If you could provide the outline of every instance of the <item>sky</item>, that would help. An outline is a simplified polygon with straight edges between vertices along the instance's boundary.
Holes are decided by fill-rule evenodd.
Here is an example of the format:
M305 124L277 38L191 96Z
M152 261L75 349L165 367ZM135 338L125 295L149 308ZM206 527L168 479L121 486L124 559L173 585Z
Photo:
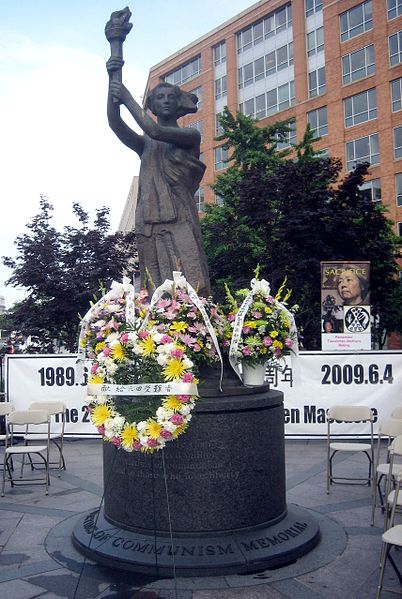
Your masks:
M104 27L113 11L124 8L124 4L109 0L0 0L0 256L16 256L15 238L30 231L25 227L39 211L40 195L46 195L54 208L53 224L59 231L67 224L74 224L71 205L78 201L93 218L96 208L109 206L112 231L117 228L129 190L132 178L139 170L139 161L136 155L122 144L108 127L106 115L107 79L105 64L110 54L110 47L104 35ZM124 44L124 60L123 81L137 100L141 100L150 67L254 4L254 0L205 0L189 2L182 0L141 0L129 5L133 27ZM7 308L24 297L24 290L4 285L13 272L0 263L0 296L4 296Z

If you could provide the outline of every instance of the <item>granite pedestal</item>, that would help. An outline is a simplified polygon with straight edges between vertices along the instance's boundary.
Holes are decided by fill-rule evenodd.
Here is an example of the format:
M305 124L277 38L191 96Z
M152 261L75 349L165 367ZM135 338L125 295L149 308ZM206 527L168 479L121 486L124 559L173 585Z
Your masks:
M250 573L291 563L315 546L320 536L318 523L307 509L286 505L284 441L283 393L269 390L268 386L249 388L231 384L222 393L208 389L203 390L188 431L176 441L168 443L163 451L148 455L117 450L111 443L104 443L104 504L99 510L85 514L73 531L73 541L78 549L96 561L106 565L161 576L194 576Z

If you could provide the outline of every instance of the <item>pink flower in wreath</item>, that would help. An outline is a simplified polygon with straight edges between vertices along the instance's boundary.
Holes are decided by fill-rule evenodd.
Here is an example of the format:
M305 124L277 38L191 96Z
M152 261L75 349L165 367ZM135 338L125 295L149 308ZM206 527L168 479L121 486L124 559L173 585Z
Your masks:
M184 403L188 403L190 396L188 395L177 395L177 399L178 398L180 402Z
M258 319L262 318L262 313L258 311L254 311L253 310L252 315L254 318Z
M149 332L145 331L140 331L139 334L140 339L144 340L145 339L149 336Z
M195 319L197 318L197 314L193 311L189 311L191 312L188 312L187 316L189 317L187 318Z
M171 439L172 435L173 434L169 431L165 429L162 429L160 433L160 436L164 439L166 440Z
M243 355L248 356L250 356L252 352L251 351L250 347L246 346L242 348L242 351Z
M280 357L281 355L281 349L279 347L275 347L274 349L274 353L276 357Z
M137 440L136 439L133 443L133 449L137 451L141 450L141 442Z
M182 416L179 414L173 414L170 419L170 420L174 425L178 426L182 424L183 424L184 420Z
M285 346L289 348L292 348L294 344L293 340L290 338L286 338L284 344L285 342Z
M171 351L171 356L174 358L181 359L183 355L183 350L179 348L176 348Z
M194 379L194 375L191 373L185 372L187 373L184 373L181 379L182 383L183 382L191 383Z
M196 352L200 352L201 350L201 346L197 343L194 344L192 349Z
M167 344L172 342L173 340L173 338L166 334L162 336L161 341L162 344Z
M166 308L170 306L171 302L171 300L169 299L161 299L156 303L157 308Z
M97 427L97 429L99 433L99 434L104 435L105 431L105 427L102 425L101 425Z
M235 318L235 314L231 313L229 313L227 317L228 322L234 322L236 317Z
M158 444L158 443L157 439L153 439L151 438L147 440L147 445L152 448L157 446Z
M95 374L98 368L98 364L94 364L92 365L90 370L91 374Z
M127 343L129 339L129 337L128 333L123 333L120 338L122 343Z
M108 347L104 347L102 351L103 351L104 356L108 357L111 353L111 348L107 346Z
M242 328L242 333L246 335L250 333L251 332L251 328L247 326L246 326Z
M113 444L118 447L121 445L121 441L119 437L114 436L111 440L112 444Z
M266 336L263 338L263 342L264 346L269 347L271 346L273 342L271 338L272 337Z

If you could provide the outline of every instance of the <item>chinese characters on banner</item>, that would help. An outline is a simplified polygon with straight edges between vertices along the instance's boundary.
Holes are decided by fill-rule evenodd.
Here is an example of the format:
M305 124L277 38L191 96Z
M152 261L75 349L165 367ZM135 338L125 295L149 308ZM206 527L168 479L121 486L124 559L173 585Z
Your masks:
M370 262L356 262L321 262L321 306L322 328L321 337L323 351L371 350L370 280Z

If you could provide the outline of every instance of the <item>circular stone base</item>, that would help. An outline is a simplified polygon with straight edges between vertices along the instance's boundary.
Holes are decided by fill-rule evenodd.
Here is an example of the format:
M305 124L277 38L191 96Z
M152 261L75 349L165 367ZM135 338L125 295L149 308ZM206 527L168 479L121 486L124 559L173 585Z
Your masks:
M293 505L288 507L287 515L278 523L222 533L211 534L191 533L183 534L173 533L173 543L168 536L156 533L147 535L135 533L112 525L104 518L103 510L90 512L80 519L73 530L73 542L76 548L94 561L106 566L161 577L176 575L181 577L204 576L218 576L230 574L246 574L289 564L315 547L320 539L320 529L318 523L309 511Z

